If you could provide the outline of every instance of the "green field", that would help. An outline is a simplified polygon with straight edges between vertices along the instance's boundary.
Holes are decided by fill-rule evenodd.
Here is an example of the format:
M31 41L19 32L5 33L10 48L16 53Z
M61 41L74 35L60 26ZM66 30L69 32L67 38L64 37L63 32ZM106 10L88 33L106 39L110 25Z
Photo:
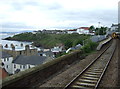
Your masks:
M88 35L71 34L43 34L41 33L33 34L30 32L26 32L28 33L22 33L20 34L12 36L14 37L9 37L5 39L10 40L25 41L32 41L34 46L40 47L49 48L60 45L64 45L64 46L66 49L70 47L74 46L78 44L83 44L83 40L88 39L91 37Z

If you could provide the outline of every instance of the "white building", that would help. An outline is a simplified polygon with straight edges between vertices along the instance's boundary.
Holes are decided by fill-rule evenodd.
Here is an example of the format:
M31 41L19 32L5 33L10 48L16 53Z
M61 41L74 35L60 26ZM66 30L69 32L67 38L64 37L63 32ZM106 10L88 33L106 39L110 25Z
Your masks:
M13 57L5 52L1 51L0 55L1 54L2 54L0 59L2 62L2 67L5 68L6 71L10 74L12 74L13 69L12 71L12 65Z
M37 31L33 31L32 34L34 34L39 33Z
M36 66L40 64L43 64L45 62L46 58L47 57L41 56L33 56L35 55L31 56L25 56L21 55L19 56L14 60L12 64L14 65L12 66L13 70L12 73L14 74L20 72L20 71L24 71L25 70Z
M80 34L90 34L89 29L89 27L81 27L77 29L77 33Z
M118 24L112 24L111 29L111 31L117 31L118 29Z
M68 34L78 33L79 34L87 34L94 35L94 32L91 32L89 29L89 27L81 27L76 29L70 30L68 30Z
M83 45L79 44L74 47L72 47L66 50L66 54L67 53L74 50L80 49L82 46Z
M53 48L50 50L54 53L57 53L62 52L63 47L60 47L58 46Z
M77 33L77 29L70 29L72 30L68 30L67 33L70 34Z

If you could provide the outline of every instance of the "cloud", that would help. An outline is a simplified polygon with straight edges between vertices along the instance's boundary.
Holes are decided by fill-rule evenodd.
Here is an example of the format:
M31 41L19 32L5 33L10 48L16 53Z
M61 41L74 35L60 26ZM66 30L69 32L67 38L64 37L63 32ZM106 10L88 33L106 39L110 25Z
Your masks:
M102 22L100 23L107 26L111 26L112 23L117 23L117 14L118 0L33 0L35 1L31 0L2 0L0 4L0 11L1 9L0 16L0 24L2 25L3 29L5 28L6 30L10 28L11 29L23 29L35 29L54 28L70 28L83 26L98 25L98 22Z
M9 31L13 32L27 30L32 30L36 27L26 25L22 23L14 23L9 22L5 23L2 23L1 29L0 33L2 31L6 32Z
M2 28L17 28L19 29L24 28L22 29L28 28L26 29L30 28L28 29L33 28L32 26L28 26L22 23L14 23L6 22L8 23L3 23L2 26Z

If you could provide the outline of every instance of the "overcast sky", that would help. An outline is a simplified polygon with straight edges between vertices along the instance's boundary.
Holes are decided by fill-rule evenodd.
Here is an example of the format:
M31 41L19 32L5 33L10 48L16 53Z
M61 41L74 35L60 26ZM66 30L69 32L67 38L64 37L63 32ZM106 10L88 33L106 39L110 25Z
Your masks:
M15 31L30 30L54 29L64 29L77 28L83 26L89 26L93 25L98 26L98 22L100 22L101 25L110 27L112 23L117 23L118 21L118 1L120 0L0 0L0 19L1 29L4 31Z

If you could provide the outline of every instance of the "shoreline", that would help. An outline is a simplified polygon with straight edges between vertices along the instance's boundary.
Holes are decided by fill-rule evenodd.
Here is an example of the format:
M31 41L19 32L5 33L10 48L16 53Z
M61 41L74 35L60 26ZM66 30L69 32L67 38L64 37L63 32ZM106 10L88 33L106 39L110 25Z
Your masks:
M24 42L29 42L34 43L31 41L23 41L19 40L7 39L5 38L0 40L12 41Z

